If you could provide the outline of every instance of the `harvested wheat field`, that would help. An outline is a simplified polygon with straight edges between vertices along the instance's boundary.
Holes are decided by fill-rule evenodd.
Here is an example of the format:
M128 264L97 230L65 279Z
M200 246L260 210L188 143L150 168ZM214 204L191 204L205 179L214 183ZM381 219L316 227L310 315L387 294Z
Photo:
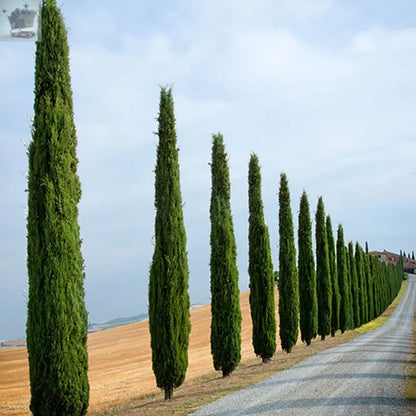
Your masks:
M139 323L90 334L88 338L89 362L90 401L89 413L98 413L107 408L159 391L155 385L155 379L152 371L150 341L150 337L147 320ZM25 347L16 349L0 352L0 414L15 415L30 415L28 408L30 393L29 389L27 355ZM187 373L187 381L214 372L210 350L210 305L206 305L191 312L192 327L189 348L189 365ZM254 355L251 340L251 321L249 305L249 291L241 292L240 299L242 314L242 361L253 359ZM277 308L276 319L278 320Z

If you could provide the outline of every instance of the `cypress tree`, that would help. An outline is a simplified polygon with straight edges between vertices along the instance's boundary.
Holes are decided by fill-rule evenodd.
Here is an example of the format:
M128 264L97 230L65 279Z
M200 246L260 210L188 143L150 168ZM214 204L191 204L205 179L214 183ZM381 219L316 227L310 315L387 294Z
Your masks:
M228 162L222 134L218 133L213 138L211 171L212 183L210 209L211 231L210 235L211 253L210 263L211 283L211 311L212 315L211 330L211 349L214 367L217 371L221 370L224 377L228 376L239 364L241 357L241 314L239 300L238 273L236 258L237 254L230 203L230 186Z
M186 247L186 233L184 228L177 143L175 127L174 106L171 89L162 88L160 94L160 102L158 120L158 138L157 157L155 173L155 242L149 280L149 325L151 337L152 359L153 371L156 377L157 387L164 389L166 399L172 399L173 389L181 385L184 381L188 364L188 347L190 328L190 301L188 291L188 283L189 277Z
M34 116L31 141L28 151L29 164L28 185L27 258L29 287L27 325L27 344L31 393L30 409L33 415L59 416L64 415L78 416L86 414L89 400L87 341L87 313L84 300L84 264L81 251L81 242L78 221L78 205L81 195L81 185L77 174L76 133L74 122L67 33L61 13L54 0L47 0L42 3L42 41L37 42L36 49Z
M330 268L332 296L332 302L331 325L331 337L335 336L335 332L339 329L340 325L339 323L340 319L340 297L338 281L338 277L336 259L335 241L334 238L331 219L329 215L327 215L326 220L326 226L328 245L328 253Z
M340 298L340 316L339 320L341 333L343 333L348 329L352 328L352 322L350 302L351 302L349 290L348 275L348 268L346 255L346 251L344 243L344 237L343 228L341 224L338 226L337 239L337 271L339 288Z
M366 245L367 252L364 256L365 266L365 270L367 286L367 294L368 316L368 321L373 320L374 318L374 298L373 281L370 260L371 262L370 255L368 252L368 246Z
M362 248L357 241L356 243L355 260L356 266L358 286L359 295L360 313L360 319L361 325L365 324L368 320L367 292L365 271L364 260L364 254Z
M261 357L263 362L267 362L273 355L276 349L276 326L274 280L273 266L271 256L269 233L264 219L263 206L261 191L261 175L258 157L252 153L249 164L248 187L249 215L249 231L248 235L249 249L249 264L248 271L250 279L250 304L253 327L253 345L255 354Z
M279 195L279 299L280 336L282 349L288 353L290 353L298 338L299 314L299 296L298 279L296 267L296 254L292 213L290 203L290 193L286 176L283 172L281 175Z
M370 268L372 277L373 285L373 295L374 311L373 318L375 318L379 316L381 312L380 308L379 289L379 269L380 261L374 256L370 256Z
M347 329L351 329L355 328L354 321L353 303L352 286L352 278L350 264L349 249L347 244L345 247L346 259L347 277L348 285L349 307L349 313L351 326Z
M300 322L301 338L307 345L311 345L311 340L315 338L317 334L318 318L318 311L316 285L315 263L312 245L312 226L311 222L309 204L306 192L304 191L301 198L298 222L298 264L299 286L300 318Z
M318 334L321 335L321 339L325 340L326 335L330 334L331 328L332 304L332 292L328 248L325 215L325 211L322 197L319 197L316 215L316 255L317 269L316 273L317 277L318 314Z
M350 241L348 245L348 253L349 263L350 279L352 299L352 305L354 328L360 327L361 323L360 306L359 295L358 280L356 267L354 255L354 247L352 242Z

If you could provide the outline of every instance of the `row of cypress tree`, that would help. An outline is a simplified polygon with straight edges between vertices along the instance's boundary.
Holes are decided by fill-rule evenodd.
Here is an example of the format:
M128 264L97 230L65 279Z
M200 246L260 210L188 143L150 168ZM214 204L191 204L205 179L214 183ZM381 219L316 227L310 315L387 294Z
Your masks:
M32 139L28 152L29 162L27 235L29 288L27 334L31 396L30 409L34 415L84 415L87 411L89 399L87 343L87 314L84 298L84 263L82 258L77 206L81 195L80 181L77 175L76 138L70 81L67 36L61 13L54 0L43 0L42 5L42 41L37 43L36 56L34 117ZM340 318L332 319L331 310L339 307L329 298L315 299L324 286L327 294L337 291L334 275L334 251L328 218L326 224L323 208L319 210L319 236L326 241L318 243L324 259L317 256L317 276L324 276L315 283L309 212L306 195L302 197L301 211L304 230L298 229L303 242L299 246L299 285L289 191L286 176L282 174L279 196L280 268L280 333L283 349L289 352L297 340L299 309L302 339L308 343L318 333L324 336L331 331L348 329L380 314L391 301L399 289L403 272L393 266L387 266L362 251L357 243L355 256L350 242L347 251L339 237L337 244L337 267L340 290L339 302ZM171 399L174 389L184 382L187 367L190 324L188 284L189 276L186 248L186 235L183 219L172 90L162 88L160 97L157 159L155 173L155 245L149 280L149 323L151 338L153 368L158 386L164 389L166 399ZM236 247L230 203L230 187L228 163L222 134L213 136L211 172L212 180L210 211L211 227L211 257L210 261L212 306L211 345L214 367L227 376L237 367L241 356L241 317L236 259ZM266 362L273 356L276 346L276 328L273 271L268 230L264 220L260 169L257 156L252 154L249 166L249 253L250 301L253 324L253 345L256 354ZM315 310L315 303L329 308L318 316L308 311Z
M172 399L173 389L181 385L185 377L188 364L188 347L190 328L188 283L189 277L186 247L186 235L183 222L182 201L180 188L179 167L172 89L162 88L160 97L157 159L155 173L155 245L149 280L149 324L151 339L153 370L155 374L157 386L165 390L165 399ZM237 254L230 203L230 186L228 162L222 134L213 135L211 171L212 183L210 208L211 230L210 236L211 250L210 266L211 274L211 350L215 369L221 371L224 377L229 375L237 366L241 357L241 314L239 300L238 273L236 258Z
M404 276L402 259L395 265L380 262L378 258L369 254L367 242L365 252L357 241L355 245L350 241L346 247L344 241L344 231L342 225L338 225L336 245L330 216L326 215L322 197L319 198L315 217L316 225L316 267L315 269L312 245L312 228L307 197L305 191L301 198L299 216L298 245L299 249L298 266L301 339L308 345L319 334L323 341L327 335L335 336L335 332L355 328L374 319L382 313L398 293ZM286 296L285 286L282 286L279 279L279 299ZM297 334L297 328L294 323L291 328L292 340ZM282 348L288 352L287 341L282 340ZM280 279L286 278L280 270ZM280 314L280 319L286 319L285 315ZM281 332L281 337L286 333ZM291 346L297 341L292 341ZM298 307L294 304L293 309Z
M318 333L323 341L327 335L353 328L377 316L396 294L403 276L386 274L384 280L380 280L379 275L384 273L374 257L364 253L357 242L354 255L353 245L344 246L342 225L338 229L338 237L336 246L330 216L326 214L323 199L319 198L315 219L316 225L316 268L312 245L312 225L306 191L300 199L298 239L299 255L297 259L288 180L283 172L280 177L279 204L279 306L281 348L289 353L297 342L299 324L302 339L308 346ZM190 327L189 316L188 271L179 178L179 167L171 89L161 88L155 190L156 195L155 248L149 283L149 317L154 370L158 386L164 389L166 399L172 398L173 389L183 382L187 367L187 352ZM237 367L241 358L241 315L239 299L237 252L230 201L231 194L228 161L223 135L213 134L211 162L210 238L211 332L211 350L214 368L226 377ZM275 354L276 346L275 290L268 228L264 220L259 159L256 154L252 154L249 161L248 180L249 228L248 232L249 248L250 305L253 328L252 340L255 353L266 363ZM372 305L376 296L380 299L379 308Z

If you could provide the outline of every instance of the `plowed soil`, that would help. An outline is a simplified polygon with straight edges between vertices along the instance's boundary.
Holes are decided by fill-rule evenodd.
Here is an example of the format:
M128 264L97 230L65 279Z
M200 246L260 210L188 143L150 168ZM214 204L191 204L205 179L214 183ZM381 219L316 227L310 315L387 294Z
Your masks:
M89 413L98 413L107 408L124 403L146 395L158 392L152 370L150 342L150 337L147 320L139 323L90 334L88 338L89 364L90 402ZM20 348L0 352L0 415L29 415L29 404L30 394L28 372L27 352L25 348ZM210 305L206 305L191 312L192 327L189 348L189 365L187 373L187 381L214 372L210 348L210 324L211 320ZM252 334L249 300L249 291L241 293L240 299L242 315L242 361L246 361L254 358L251 338ZM276 306L276 318L278 323L277 304Z

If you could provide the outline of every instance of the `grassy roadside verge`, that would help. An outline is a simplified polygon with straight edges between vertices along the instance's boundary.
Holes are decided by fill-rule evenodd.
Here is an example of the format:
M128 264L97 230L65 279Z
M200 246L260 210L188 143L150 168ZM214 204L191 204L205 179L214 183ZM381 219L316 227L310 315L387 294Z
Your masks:
M130 416L141 415L145 416L178 415L186 415L196 410L201 406L217 399L227 394L261 381L281 370L288 368L301 361L315 354L327 349L350 341L360 335L371 331L385 323L399 303L404 294L407 287L407 281L404 281L397 297L380 317L354 330L347 331L342 335L339 331L335 337L329 337L323 342L316 338L310 346L299 345L294 348L292 353L288 354L281 351L277 352L273 359L267 364L262 364L260 360L255 359L243 362L232 375L223 379L220 374L214 374L189 381L175 391L173 400L164 402L162 393L144 397L110 409L100 414L106 416ZM415 397L416 387L416 378L414 378L413 391L413 397ZM413 338L412 347L416 354L416 343ZM416 374L416 367L413 363L414 375Z

